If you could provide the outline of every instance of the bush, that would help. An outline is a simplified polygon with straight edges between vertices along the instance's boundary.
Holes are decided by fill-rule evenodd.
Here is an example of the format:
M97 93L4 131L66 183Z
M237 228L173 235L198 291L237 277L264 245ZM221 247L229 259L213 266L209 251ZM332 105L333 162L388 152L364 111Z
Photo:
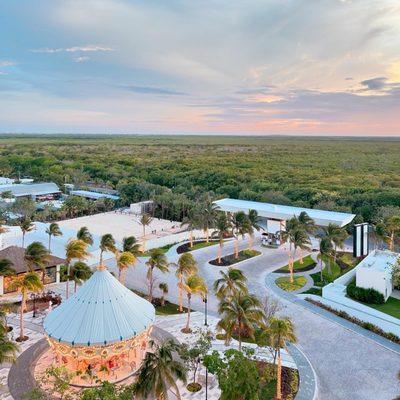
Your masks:
M244 255L246 257L251 258L249 257L254 257L260 254L261 253L255 250L251 250L247 249L241 251L242 255Z
M367 289L356 286L354 282L351 282L347 287L346 292L349 297L355 300L369 304L383 304L385 301L384 297L381 293L376 290L372 288Z
M196 382L192 382L187 385L187 390L190 392L198 392L202 388L201 384L200 384Z

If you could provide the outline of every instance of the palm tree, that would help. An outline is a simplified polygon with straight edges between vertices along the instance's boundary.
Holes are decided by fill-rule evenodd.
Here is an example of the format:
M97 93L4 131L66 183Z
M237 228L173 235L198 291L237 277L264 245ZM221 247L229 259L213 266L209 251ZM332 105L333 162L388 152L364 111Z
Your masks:
M254 235L254 230L255 230L259 231L261 228L259 224L259 219L257 210L251 209L248 214L249 228L249 249L251 250L253 245Z
M236 293L240 292L247 293L247 279L241 270L230 267L227 272L223 271L220 271L221 278L217 279L214 283L213 288L216 294L219 299L229 299L233 297Z
M299 214L298 219L298 220L300 224L309 235L314 233L316 231L316 227L315 222L305 211L303 211Z
M93 237L89 230L85 225L78 230L77 235L76 234L77 239L81 240L86 243L89 245L87 246L92 246L93 244Z
M178 279L179 303L179 311L183 313L183 288L182 286L184 277L187 277L198 273L198 267L196 261L191 253L186 252L181 255L178 260L176 273L175 274Z
M224 238L229 235L231 230L231 226L229 221L225 213L219 213L215 223L215 230L212 236L217 236L219 240L218 253L218 263L221 264L222 252L223 245L224 241Z
M154 269L156 269L163 273L168 272L169 268L169 264L167 258L162 250L163 249L156 248L150 250L150 257L146 264L148 267L147 276L149 288L148 296L151 303L153 299L154 276L153 275Z
M46 235L47 233L49 237L48 246L48 252L51 253L51 236L58 237L63 235L61 230L58 224L54 222L55 223L51 223L46 229Z
M13 264L10 260L6 259L0 259L0 276L6 277L7 276L11 276L15 275L16 272L14 268L12 268Z
M140 225L142 225L143 232L142 239L142 251L145 252L145 246L146 238L145 240L146 232L146 226L149 226L153 220L153 218L150 214L144 213L146 214L142 214L139 221Z
M323 282L323 265L322 256L325 255L328 259L328 267L329 275L331 272L331 267L330 262L333 252L333 248L331 240L327 237L322 237L320 241L320 247L319 245L320 255L321 267L320 274L321 282Z
M173 353L179 350L178 345L170 339L158 346L151 340L150 344L153 348L152 351L147 352L140 368L137 374L138 378L135 387L135 398L139 400L145 400L150 398L160 400L169 400L171 391L174 400L181 400L180 393L176 382L179 381L186 383L187 377L187 371L184 365L174 357Z
M132 253L135 257L142 255L141 247L134 236L128 236L130 237L125 237L123 238L122 247L122 251L124 252L128 252Z
M18 339L17 337L17 341L24 341L28 339L28 337L24 335L24 324L23 313L26 308L26 303L29 292L39 292L43 289L43 285L37 273L33 272L28 272L23 275L15 278L11 285L13 290L17 290L21 292L22 296L20 311L20 334Z
M293 233L292 241L294 248L294 255L293 259L295 259L296 255L297 249L300 249L300 264L304 263L303 262L303 259L302 250L310 250L310 247L311 243L308 235L304 228L297 228Z
M121 253L117 251L115 252L116 258L116 263L119 271L119 275L118 278L120 282L124 284L125 282L125 272L129 267L134 265L135 264L137 259L136 258L131 252L127 251L125 251Z
M24 249L25 237L26 233L32 231L34 228L34 226L30 219L26 217L27 218L23 218L19 221L19 225L22 232L22 246Z
M333 256L335 262L336 260L337 252L337 248L343 246L344 242L348 235L346 229L342 228L335 224L330 223L328 226L323 229L323 232L321 236L320 234L320 238L326 237L329 241L330 240L333 245L334 249Z
M72 267L70 273L71 273L71 277L74 282L74 292L75 294L77 288L77 284L82 284L82 283L90 278L92 274L92 271L89 266L85 263L81 261L77 261Z
M116 251L116 245L115 240L112 235L108 233L102 236L100 242L99 249L100 247L100 260L99 265L102 266L103 264L103 254L105 251L109 251L113 253L117 252Z
M238 292L231 298L221 301L218 310L222 317L221 321L217 325L217 329L224 329L226 333L226 340L229 341L236 329L238 334L239 350L241 352L242 338L242 333L245 329L254 339L255 326L260 326L264 319L264 314L259 301L256 296L246 293Z
M24 259L27 265L27 271L33 272L35 270L35 266L41 268L42 272L42 283L44 283L45 273L45 268L47 263L49 259L49 252L41 242L34 241L28 246L25 251Z
M66 292L66 297L68 300L69 294L69 283L70 275L71 261L74 259L82 260L87 258L91 254L87 250L88 244L81 240L77 239L70 239L66 246L66 259L67 269Z
M168 293L169 290L168 285L167 283L163 282L162 281L159 285L159 288L162 294L161 299L161 306L164 306L165 304L165 297Z
M187 215L183 220L181 224L181 226L186 226L190 233L189 238L190 243L190 247L193 247L193 231L201 226L198 211L194 209L191 209Z
M207 287L203 278L198 275L189 275L182 284L179 284L186 293L187 297L187 320L186 327L181 332L187 333L191 333L190 326L191 304L191 300L192 296L198 294L203 297L204 297L207 292Z
M7 363L13 363L16 361L17 355L18 350L19 352L19 347L8 338L7 331L7 327L3 325L0 325L0 364Z
M200 210L199 218L201 222L200 223L206 238L206 241L208 244L209 240L209 231L214 225L216 220L217 214L218 206L217 206L211 202L207 202L207 203L204 208Z
M281 237L284 242L288 242L289 246L287 247L288 253L288 265L291 275L291 281L293 281L293 259L292 250L295 233L297 230L301 229L301 225L296 217L292 217L294 218L289 219L286 223L285 231L281 232Z
M240 211L233 214L231 222L232 226L232 232L235 238L235 247L234 252L236 260L239 256L239 251L238 247L239 241L239 236L241 235L242 237L247 233L249 232L249 221L245 213L241 211Z
M384 238L388 245L390 251L394 251L395 238L400 234L400 216L397 215L386 218L383 223L384 228L383 230L385 233Z
M275 399L280 400L282 399L282 393L281 386L282 378L281 380L282 371L281 348L286 348L286 341L295 342L297 339L295 334L293 325L289 318L277 318L273 317L270 321L267 331L269 338L270 346L275 349L275 360L277 358L277 390Z

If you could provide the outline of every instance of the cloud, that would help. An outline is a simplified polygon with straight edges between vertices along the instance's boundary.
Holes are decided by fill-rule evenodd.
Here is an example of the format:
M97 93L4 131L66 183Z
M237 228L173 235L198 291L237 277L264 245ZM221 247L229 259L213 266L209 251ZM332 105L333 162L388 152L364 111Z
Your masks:
M6 60L2 61L0 61L0 67L7 67L16 65L16 63L12 61Z
M74 61L78 63L82 63L87 61L90 60L90 57L86 56L80 56L75 58L74 57Z
M385 77L376 77L378 78L374 78L362 81L363 82L359 82L367 89L365 90L381 90L385 88L387 84L387 78Z
M131 85L124 87L128 90L135 93L142 94L153 94L157 95L178 96L184 96L189 95L186 93L169 89L165 88L156 87L144 86L139 86Z
M35 53L60 53L64 52L68 53L85 52L109 52L114 51L114 49L110 47L94 45L88 45L84 46L77 46L66 48L50 48L32 49L31 51Z

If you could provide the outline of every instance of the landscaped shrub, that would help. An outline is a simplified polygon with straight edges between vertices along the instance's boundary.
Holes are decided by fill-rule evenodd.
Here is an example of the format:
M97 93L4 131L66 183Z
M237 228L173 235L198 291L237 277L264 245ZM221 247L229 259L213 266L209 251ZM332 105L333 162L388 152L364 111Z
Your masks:
M355 282L351 282L347 287L346 292L349 297L355 300L366 303L371 304L383 304L385 301L384 297L381 293L376 290L372 288L368 288L368 289L356 286Z
M379 327L373 324L359 319L355 317L350 316L347 312L340 310L335 309L327 305L326 305L319 301L314 300L310 298L306 298L305 300L332 313L349 321L358 325L379 335L384 337L389 340L395 343L400 344L400 337L390 332L386 332Z
M254 257L260 254L260 252L255 250L245 249L247 250L242 250L241 252L244 256L249 257Z

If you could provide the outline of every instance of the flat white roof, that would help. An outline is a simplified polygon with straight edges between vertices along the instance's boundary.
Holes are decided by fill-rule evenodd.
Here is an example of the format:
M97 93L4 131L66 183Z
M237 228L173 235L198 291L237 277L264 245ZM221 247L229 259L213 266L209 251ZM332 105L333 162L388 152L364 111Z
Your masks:
M274 204L259 202L226 198L214 202L222 211L233 212L242 211L246 213L250 210L253 209L257 211L259 216L272 219L287 220L294 216L298 216L301 212L305 211L315 222L319 226L327 226L332 223L342 227L350 223L354 219L355 214L346 213L322 210L305 208Z
M361 270L366 269L379 271L384 272L391 272L392 267L400 256L400 254L386 250L374 250L357 265L357 270Z
M17 197L34 195L37 196L51 194L60 193L59 187L55 183L49 182L44 183L29 183L6 185L0 185L0 193L7 192L5 191L10 191L13 196Z
M119 198L118 196L104 193L101 193L83 190L73 190L69 193L72 195L79 196L87 198L94 199L107 198L113 200L118 200Z

